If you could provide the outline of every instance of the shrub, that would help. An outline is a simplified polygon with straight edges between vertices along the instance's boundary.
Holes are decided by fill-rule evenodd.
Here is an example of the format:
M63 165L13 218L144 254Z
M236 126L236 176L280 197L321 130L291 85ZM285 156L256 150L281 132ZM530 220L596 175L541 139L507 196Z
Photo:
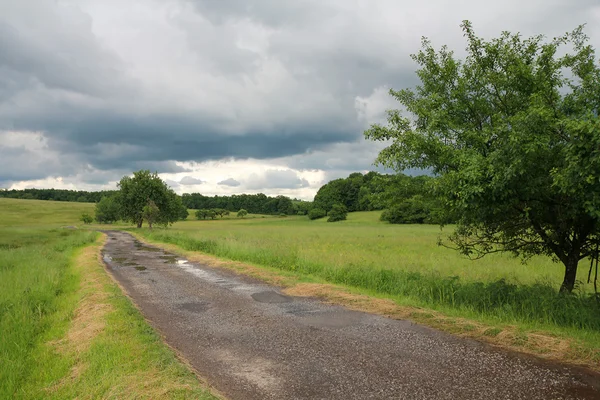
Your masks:
M328 222L335 222L339 221L346 220L347 214L347 210L345 206L344 205L340 203L335 203L337 204L334 204L329 212L329 217L327 221Z
M435 216L435 211L433 202L425 200L421 195L416 195L407 199L398 204L393 206L386 210L381 215L380 220L395 224L412 224L437 223L440 218Z
M244 209L240 209L237 214L237 217L242 218L243 218L249 213Z
M326 215L326 211L320 208L312 208L308 213L308 218L311 220L319 219L325 217Z
M90 224L94 221L93 220L92 216L87 213L83 213L80 218L81 221L85 224Z
M95 218L98 223L109 224L119 220L120 216L119 204L117 199L113 196L105 196L96 204L95 211Z

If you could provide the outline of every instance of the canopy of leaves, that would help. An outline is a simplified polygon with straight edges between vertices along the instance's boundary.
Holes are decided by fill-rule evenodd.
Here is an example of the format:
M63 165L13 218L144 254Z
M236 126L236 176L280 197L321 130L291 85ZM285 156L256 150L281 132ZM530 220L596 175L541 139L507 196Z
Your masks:
M308 217L310 220L314 220L322 218L326 216L326 211L320 208L312 208L308 213Z
M435 190L445 199L445 209L452 211L459 219L459 227L451 239L464 254L478 256L495 251L509 251L526 258L535 254L545 254L563 262L566 269L562 290L572 291L578 260L596 255L599 238L600 198L600 124L597 116L600 106L600 69L594 51L581 27L562 37L548 41L542 36L527 38L505 32L498 38L486 41L476 36L469 22L465 21L462 26L468 43L466 59L459 60L444 46L437 52L426 38L421 49L413 58L419 66L417 73L421 83L417 88L390 92L410 115L404 117L400 110L389 111L388 126L373 125L365 134L368 139L392 142L379 154L378 161L383 165L401 170L412 167L429 169L441 177Z
M98 223L107 224L113 223L120 219L119 203L116 195L103 197L96 205L95 210L95 218Z
M180 218L183 206L180 197L175 194L173 190L169 188L165 182L161 180L157 173L151 173L147 170L141 170L133 173L133 177L127 176L123 177L118 184L120 190L118 198L121 214L123 220L132 222L141 228L144 218L143 211L145 206L147 206L149 201L153 202L159 210L159 214L156 218L154 222L158 224L165 225L175 222Z
M347 216L347 211L346 207L342 204L341 203L337 203L332 206L332 207L328 214L329 218L328 217L327 222L335 222L339 221L346 220Z

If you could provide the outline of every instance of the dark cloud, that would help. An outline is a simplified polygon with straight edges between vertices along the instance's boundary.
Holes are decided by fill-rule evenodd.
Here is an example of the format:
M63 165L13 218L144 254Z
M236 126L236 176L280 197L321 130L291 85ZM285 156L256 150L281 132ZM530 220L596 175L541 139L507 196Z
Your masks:
M205 183L206 182L200 179L190 176L185 176L178 182L182 185L196 185Z
M305 179L301 178L296 172L288 169L284 170L274 169L265 171L263 174L253 174L248 177L245 183L245 188L252 190L265 189L295 189L309 186L309 182Z
M510 1L493 3L469 1L456 5L440 0L409 5L390 0L382 0L367 6L344 0L310 0L299 2L271 0L172 0L167 8L160 0L149 0L131 5L109 0L100 2L19 0L0 2L0 131L42 131L45 148L32 148L26 143L0 149L0 182L39 179L51 176L76 177L82 182L99 183L140 168L165 173L190 172L175 161L201 162L228 158L264 160L277 159L290 168L304 170L321 169L336 174L373 169L372 163L380 148L359 139L368 123L379 121L383 111L390 106L382 87L406 88L416 84L415 66L408 55L418 49L421 35L430 36L436 46L447 44L460 54L465 44L458 25L463 18L471 18L477 31L488 38L505 29L529 35L542 32L552 37L587 21L592 42L597 48L600 36L597 0ZM247 181L248 188L268 187L303 188L303 179L277 172Z
M234 187L237 187L241 185L241 183L232 178L228 178L228 179L218 182L218 185Z

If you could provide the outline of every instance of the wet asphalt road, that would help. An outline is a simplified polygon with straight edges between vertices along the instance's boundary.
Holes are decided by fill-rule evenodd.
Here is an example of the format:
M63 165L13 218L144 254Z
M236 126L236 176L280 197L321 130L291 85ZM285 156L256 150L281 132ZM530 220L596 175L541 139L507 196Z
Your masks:
M501 351L475 341L459 338L404 321L399 321L324 304L315 300L280 295L278 288L230 272L188 262L182 258L142 244L125 232L107 232L109 237L102 254L109 270L125 289L144 314L172 347L176 348L207 381L230 399L526 399L600 399L600 378L587 372Z

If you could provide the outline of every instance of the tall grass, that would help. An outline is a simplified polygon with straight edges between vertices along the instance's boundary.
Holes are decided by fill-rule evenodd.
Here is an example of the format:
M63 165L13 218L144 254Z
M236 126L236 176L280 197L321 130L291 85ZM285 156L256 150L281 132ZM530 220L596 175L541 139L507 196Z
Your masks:
M70 258L74 249L93 242L98 234L87 231L16 231L4 229L0 231L0 386L0 398L11 398L27 379L36 362L34 348L39 345L54 326L57 318L65 317L62 313L78 283L77 277L69 270Z

